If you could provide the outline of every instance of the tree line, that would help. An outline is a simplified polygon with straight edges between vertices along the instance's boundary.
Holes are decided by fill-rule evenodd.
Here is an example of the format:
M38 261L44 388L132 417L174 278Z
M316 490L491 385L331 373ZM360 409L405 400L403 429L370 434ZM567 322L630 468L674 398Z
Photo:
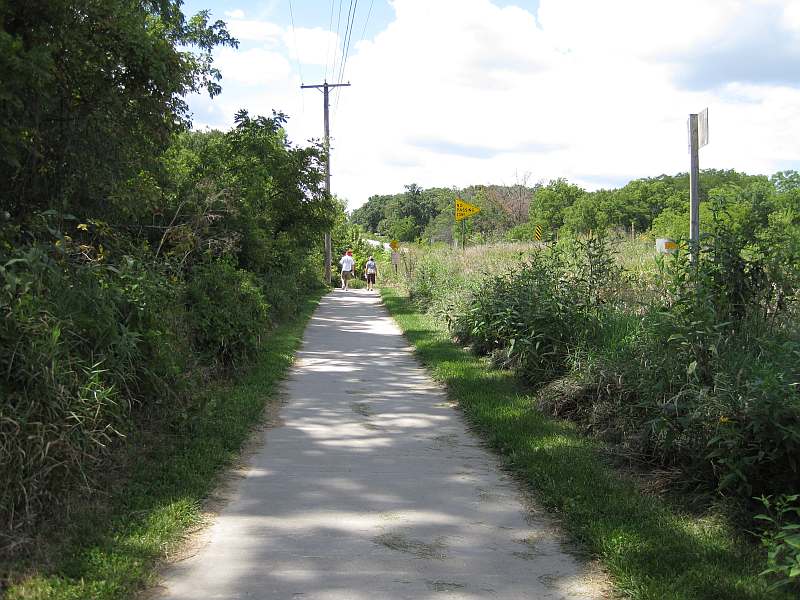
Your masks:
M588 191L562 178L529 186L524 182L512 186L478 185L459 189L439 188L422 189L416 184L408 185L403 193L372 196L364 205L352 212L351 220L367 230L403 241L451 242L458 234L453 221L454 199L459 197L480 207L482 211L467 221L468 232L472 241L533 240L537 225L545 238L553 238L560 234L576 235L614 230L659 237L685 238L689 228L689 178L687 172L633 180L621 188ZM771 176L750 175L732 170L707 169L702 171L700 179L701 221L705 230L712 234L720 223L732 224L744 234L755 236L771 230L790 229L794 239L800 240L800 173L791 170L778 172Z

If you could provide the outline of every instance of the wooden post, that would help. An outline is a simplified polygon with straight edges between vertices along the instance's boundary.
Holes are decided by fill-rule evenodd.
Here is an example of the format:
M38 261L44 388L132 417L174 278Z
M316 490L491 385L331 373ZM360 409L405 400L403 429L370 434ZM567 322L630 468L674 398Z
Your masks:
M688 124L689 133L690 167L689 177L690 183L690 229L689 234L692 257L692 260L696 260L699 250L699 152L698 129L698 114L690 114Z
M311 88L322 89L324 97L324 147L326 151L325 174L326 195L329 199L331 195L330 168L330 142L329 107L329 88L344 87L350 86L350 83L344 84L329 84L325 81L323 84L313 85L301 85L301 89ZM324 256L325 280L330 286L331 282L332 259L331 236L331 232L324 232Z

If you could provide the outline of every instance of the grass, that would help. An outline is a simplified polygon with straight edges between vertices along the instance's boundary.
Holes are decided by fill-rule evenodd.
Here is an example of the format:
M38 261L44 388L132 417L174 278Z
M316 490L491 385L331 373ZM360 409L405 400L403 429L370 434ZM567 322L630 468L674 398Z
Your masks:
M131 471L124 482L112 489L102 505L85 506L55 531L48 532L49 541L33 562L0 565L0 571L17 582L6 591L5 600L114 600L129 599L156 580L158 565L203 519L203 502L215 488L221 471L238 458L255 425L261 421L265 405L276 400L276 389L292 362L307 322L319 299L315 296L303 305L297 318L276 328L270 335L259 361L248 374L235 383L216 386L209 391L203 410L190 416L187 428L179 433L141 436L128 444L134 453L130 462Z
M557 515L570 535L586 552L602 560L618 592L628 598L660 600L780 600L792 598L791 593L767 589L769 584L758 576L764 558L721 517L712 514L704 517L688 514L662 498L646 494L628 477L603 458L601 445L581 435L572 423L548 418L533 408L532 396L510 372L488 368L487 363L453 344L441 321L420 313L408 298L392 288L382 288L383 301L417 351L418 356L436 379L444 383L471 423L496 450L507 459L508 465L529 485L541 504Z

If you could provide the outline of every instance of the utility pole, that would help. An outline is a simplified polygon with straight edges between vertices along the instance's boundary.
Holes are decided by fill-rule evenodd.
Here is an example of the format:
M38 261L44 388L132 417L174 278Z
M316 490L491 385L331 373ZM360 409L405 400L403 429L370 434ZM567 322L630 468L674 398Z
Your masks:
M708 143L708 109L706 108L698 114L694 113L690 114L688 119L690 162L689 182L690 186L690 242L692 259L697 260L700 248L699 209L700 200L699 195L699 149Z
M698 132L698 114L690 114L688 123L690 147L690 170L689 174L690 192L690 228L689 235L692 259L696 261L699 250L699 155Z
M322 89L324 97L324 146L326 153L325 181L326 187L326 196L331 197L330 172L330 138L329 115L329 89L337 87L348 87L351 83L341 84L328 84L326 80L323 84L313 85L301 85L301 89L311 88ZM325 270L325 279L329 286L331 282L331 266L332 260L331 237L331 232L326 232L324 236Z

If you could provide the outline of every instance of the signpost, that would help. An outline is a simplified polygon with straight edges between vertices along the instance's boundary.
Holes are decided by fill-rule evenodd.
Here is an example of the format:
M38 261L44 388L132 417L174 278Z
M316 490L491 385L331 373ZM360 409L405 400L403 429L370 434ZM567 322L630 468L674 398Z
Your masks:
M455 206L456 210L455 218L457 222L462 220L480 212L480 208L474 205L468 203L464 201L457 197Z
M399 247L399 241L395 239L394 239L390 241L389 245L392 250L396 252Z
M688 122L689 136L690 164L690 229L689 233L692 259L696 260L699 249L699 148L708 144L709 137L708 118L708 109L706 108L698 114L690 114Z
M462 225L462 250L465 249L465 245L466 235L464 219L472 216L478 213L481 209L474 205L468 203L459 198L456 198L455 205L455 221L461 221Z

